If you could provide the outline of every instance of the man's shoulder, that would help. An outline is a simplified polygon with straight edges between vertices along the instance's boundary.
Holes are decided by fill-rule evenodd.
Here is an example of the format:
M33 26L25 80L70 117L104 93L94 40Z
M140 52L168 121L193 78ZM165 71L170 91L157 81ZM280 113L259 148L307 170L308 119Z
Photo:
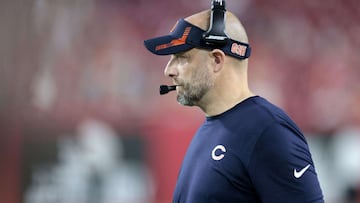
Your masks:
M270 102L266 99L260 96L254 96L247 99L235 106L233 113L228 118L229 122L233 121L237 123L242 123L250 126L254 124L258 126L264 126L268 123L276 121L291 119L290 118L285 111L276 105Z
M292 119L288 115L285 111L280 108L262 97L258 96L254 96L249 98L242 103L240 103L238 107L236 107L234 112L224 120L223 125L225 126L237 135L242 135L238 138L242 140L242 138L256 141L259 137L262 134L270 128L282 128L284 127L290 129L297 134L301 134L300 130Z
M252 101L248 108L246 115L247 114L249 118L255 120L255 122L270 123L276 122L277 123L288 123L295 124L290 117L287 112L277 105L260 96L254 96L256 97L248 98Z

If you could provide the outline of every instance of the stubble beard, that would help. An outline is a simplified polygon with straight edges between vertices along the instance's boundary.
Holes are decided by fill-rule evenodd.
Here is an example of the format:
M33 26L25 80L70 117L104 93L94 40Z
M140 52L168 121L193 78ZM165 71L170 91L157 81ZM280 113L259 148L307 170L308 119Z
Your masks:
M181 83L182 85L182 90L178 92L177 99L178 103L179 103L185 106L198 106L200 101L201 101L204 96L214 85L214 83L208 70L205 66L201 68L197 68L193 73L189 81L190 82L185 82Z

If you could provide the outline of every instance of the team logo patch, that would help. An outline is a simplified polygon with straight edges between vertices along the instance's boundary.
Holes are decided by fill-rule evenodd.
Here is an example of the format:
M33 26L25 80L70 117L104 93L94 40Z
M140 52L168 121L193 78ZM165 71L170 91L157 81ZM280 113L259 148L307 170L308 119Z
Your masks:
M226 152L226 148L222 145L217 145L212 151L212 159L216 161L218 161L224 158L225 155L224 155Z

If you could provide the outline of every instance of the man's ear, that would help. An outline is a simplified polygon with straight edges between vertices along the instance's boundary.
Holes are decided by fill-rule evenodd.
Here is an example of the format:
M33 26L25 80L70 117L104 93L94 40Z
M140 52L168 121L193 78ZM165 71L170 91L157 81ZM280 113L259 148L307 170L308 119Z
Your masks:
M225 57L225 55L223 51L219 49L215 49L211 51L211 54L213 58L214 67L213 72L214 70L214 73L218 72L223 68Z

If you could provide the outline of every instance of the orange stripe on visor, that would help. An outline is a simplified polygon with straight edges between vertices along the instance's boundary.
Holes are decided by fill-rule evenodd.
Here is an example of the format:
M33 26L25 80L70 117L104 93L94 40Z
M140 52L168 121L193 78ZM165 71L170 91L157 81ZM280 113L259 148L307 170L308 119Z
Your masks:
M173 40L168 43L159 45L155 47L156 52L157 51L168 48L176 46L182 45L186 43L186 39L188 38L191 28L192 27L186 27L183 34L180 38L176 39Z

